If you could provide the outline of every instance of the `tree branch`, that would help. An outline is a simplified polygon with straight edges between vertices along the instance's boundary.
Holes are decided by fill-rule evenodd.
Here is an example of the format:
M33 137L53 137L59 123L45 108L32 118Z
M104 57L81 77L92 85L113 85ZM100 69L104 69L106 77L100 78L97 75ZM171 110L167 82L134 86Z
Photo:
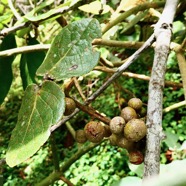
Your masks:
M117 24L121 22L131 15L136 13L140 11L143 11L150 8L158 8L163 6L164 4L164 2L151 2L149 3L150 2L142 4L141 4L125 12L120 15L115 19L108 22L105 26L102 31L103 35L105 33L111 28Z
M125 69L129 66L138 58L142 51L149 47L153 43L154 39L154 35L152 35L135 53L129 57L125 63L119 67L116 71L102 86L87 99L84 103L84 105L87 105L97 98L110 84L122 74ZM77 107L74 112L70 115L66 117L61 120L56 124L51 127L51 132L53 132L55 130L67 121L77 114L80 111Z
M170 106L163 109L163 112L166 113L172 111L170 110L178 109L178 108L186 105L186 101L185 100L178 103L176 103Z
M27 53L36 51L47 50L49 49L51 45L49 44L35 44L37 45L25 46L21 47L12 49L10 49L3 51L0 52L0 56L4 56L5 57L17 54Z
M46 20L51 18L65 13L78 7L81 3L81 0L79 3L79 1L77 2L73 5L70 7L65 7L59 8L54 11L53 12L51 15L47 14L49 15L44 18L42 18L36 21L32 21L28 20L23 23L22 23L19 25L14 26L9 28L6 28L0 31L0 36L1 36L5 37L4 36L16 31L26 27L31 24L37 24L37 25Z
M160 144L163 136L162 135L162 104L164 84L164 79L166 68L166 63L169 52L169 48L170 44L172 29L172 24L176 9L179 0L166 0L166 4L160 19L155 26L154 35L155 33L156 41L155 54L153 64L152 72L150 81L149 86L149 94L147 112L147 137L145 157L144 166L144 179L153 175L157 175L159 173L160 153Z
M179 67L182 80L183 84L184 93L185 99L186 101L186 60L183 52L181 51L180 51L176 53L177 58Z
M69 167L83 155L92 149L101 144L99 143L90 143L90 144L86 146L87 145L84 145L70 158L61 166L60 171L61 172L53 172L47 177L40 182L41 183L36 184L36 186L46 186L50 185L57 180L61 179L60 178L67 169L69 169Z
M146 81L150 81L150 77L142 74L138 74L129 72L123 72L122 75L123 76L131 78L134 78ZM97 66L93 69L96 70L109 73L115 73L116 71L117 70L106 67L101 66ZM182 88L183 86L183 84L181 83L179 83L171 81L165 81L165 86L168 86Z

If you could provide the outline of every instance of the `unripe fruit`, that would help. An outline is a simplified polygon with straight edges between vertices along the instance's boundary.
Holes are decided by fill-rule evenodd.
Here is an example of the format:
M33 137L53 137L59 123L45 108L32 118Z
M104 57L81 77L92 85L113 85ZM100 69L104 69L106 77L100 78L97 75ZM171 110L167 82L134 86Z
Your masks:
M111 118L110 125L110 129L112 133L117 134L122 133L125 125L125 121L122 117L118 116L114 117L112 120Z
M129 121L124 128L124 136L129 140L134 142L138 142L140 140L145 136L147 132L147 128L144 122L145 121L143 121L139 119L133 119Z
M133 164L138 165L142 163L143 163L144 159L144 158L143 154L139 151L133 151L135 152L130 152L129 155L129 162Z
M139 112L140 117L145 117L147 114L147 109L144 107L142 107Z
M134 109L138 111L142 108L142 101L138 98L131 98L128 102L128 106L133 108Z
M118 139L116 143L117 143L118 146L126 149L129 151L131 151L134 147L134 143L130 141L124 137L122 137Z
M109 138L110 144L114 146L118 145L117 144L117 142L118 138L116 134L112 134Z
M102 142L100 141L103 139L105 132L104 126L99 122L95 121L90 121L90 122L86 124L84 128L85 134L88 140L94 143Z
M132 119L137 118L138 118L136 111L132 108L130 107L126 107L122 109L121 112L120 116L123 118L125 118L123 119L127 122Z
M104 133L104 137L108 137L112 135L112 133L109 126L108 125L104 125L105 132Z
M73 113L76 107L76 104L73 99L69 98L70 97L65 97L65 110L64 115L69 115Z
M85 143L87 140L84 130L80 129L76 131L75 136L75 140L79 143Z

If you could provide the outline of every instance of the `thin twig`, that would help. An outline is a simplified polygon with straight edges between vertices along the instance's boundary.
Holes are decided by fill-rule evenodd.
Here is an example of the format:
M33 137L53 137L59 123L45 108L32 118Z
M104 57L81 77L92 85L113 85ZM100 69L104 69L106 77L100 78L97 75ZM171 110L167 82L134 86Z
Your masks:
M141 4L125 12L120 15L115 19L108 22L105 26L102 31L103 35L106 32L111 28L117 24L121 22L131 15L140 12L138 11L143 11L150 8L158 8L163 6L164 4L164 2L150 2L142 4Z
M85 104L87 104L91 102L97 98L109 85L123 73L123 71L127 69L139 56L142 52L144 50L150 46L154 41L154 35L151 35L147 41L132 55L128 58L126 62L118 68L114 74L102 85L99 89L88 98Z
M22 19L20 15L15 8L12 2L12 0L8 0L8 4L10 8L17 20L21 20Z
M68 130L74 139L75 139L75 133L76 133L70 122L69 121L65 123L66 126Z
M49 49L51 45L49 44L37 44L35 45L27 46L11 49L10 49L3 51L0 52L0 56L4 56L5 57L13 55L18 54L33 52L38 51L47 50Z
M60 169L59 163L59 159L57 150L55 137L55 133L52 133L50 137L51 146L52 152L52 157L54 166L54 170L57 171L61 170Z
M21 25L17 25L9 28L6 28L1 31L0 32L0 36L4 36L16 31L26 27L31 24L35 24L36 23L37 25L46 20L51 18L65 13L78 7L81 3L81 1L77 1L79 2L76 2L73 6L65 8L64 7L56 9L54 13L53 11L53 14L49 15L48 17L42 18L39 20L36 21L38 22L30 21L24 21L26 22L19 24Z
M84 95L80 85L79 84L79 83L76 77L73 77L73 79L75 86L77 89L80 95L85 102L86 98L85 95Z
M0 31L0 36L5 36L11 33L21 29L29 26L31 24L28 22L24 22L24 23L19 24L21 25L15 25L9 28L6 28Z
M40 182L41 183L36 184L36 186L44 186L53 185L51 184L57 180L59 180L60 176L62 176L65 171L76 161L83 155L92 149L101 144L99 143L95 143L97 144L91 143L88 145L84 145L74 154L66 161L65 162L61 167L60 170L60 172L53 172L47 177Z
M123 72L122 75L130 78L134 78L147 81L150 81L150 77L142 74L138 74L129 72ZM117 71L114 69L109 68L101 66L97 66L93 69L95 70L104 71L102 72L113 73ZM171 81L165 81L165 86L169 86L174 87L183 88L183 84L181 83L179 83Z
M183 84L184 93L185 99L186 101L186 61L184 53L180 51L181 52L177 52L176 54L179 67L182 80Z
M166 113L171 111L172 110L178 109L179 108L183 106L186 106L186 101L184 101L186 100L182 101L178 103L176 103L170 106L163 109L163 112Z
M66 177L62 176L60 176L60 179L68 185L66 186L74 186L74 185L71 181L70 183L70 179L69 181Z
M89 114L90 116L99 120L105 123L105 124L109 124L110 123L110 119L105 116L102 115L94 109L92 107L84 105L75 100L73 101L75 101L78 108L82 111Z

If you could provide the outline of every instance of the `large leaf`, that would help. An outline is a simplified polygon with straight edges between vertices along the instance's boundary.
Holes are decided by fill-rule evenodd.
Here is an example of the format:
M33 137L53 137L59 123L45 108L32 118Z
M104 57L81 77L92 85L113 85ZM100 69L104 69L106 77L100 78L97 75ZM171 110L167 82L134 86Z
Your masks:
M0 105L4 100L10 88L12 81L13 77L12 70L12 63L14 59L14 56L2 57L0 55ZM6 50L9 49L14 48L16 47L16 43L14 35L10 34L11 35L8 35L4 38L2 43L0 47L0 51Z
M18 117L18 121L15 128L12 133L11 139L10 139L8 151L6 155L6 160L7 164L11 167L17 165L27 159L31 156L46 142L50 135L50 126L55 123L60 119L63 114L65 108L64 93L58 85L53 82L46 81L40 86L33 84L28 86L25 93L19 113Z
M92 70L97 63L100 55L99 52L93 50L91 43L94 38L101 37L101 31L99 23L96 19L83 19L72 23L65 27L55 38L48 52L44 61L37 71L37 75L43 76L46 74L57 80L61 80L75 76L79 76L87 73Z
M23 84L23 88L25 89L28 85L32 83L36 83L35 74L36 76L36 71L43 61L45 56L45 52L43 51L33 51L35 52L26 53L22 54L20 64L20 71ZM29 38L28 45L32 45L40 43L34 38Z
M101 14L104 14L109 12L110 11L110 7L109 6L104 4L97 0L90 3L91 4L86 4L79 7L78 8L83 11L86 12L99 15L101 10Z

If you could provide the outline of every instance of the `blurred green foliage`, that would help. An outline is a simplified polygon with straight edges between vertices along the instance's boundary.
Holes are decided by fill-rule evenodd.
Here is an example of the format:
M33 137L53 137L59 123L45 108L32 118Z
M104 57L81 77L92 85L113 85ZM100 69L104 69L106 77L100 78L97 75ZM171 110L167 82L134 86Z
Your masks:
M141 177L142 173L141 167L136 166L138 170L131 166L128 162L127 152L123 149L112 146L106 141L99 146L84 155L70 167L64 174L74 185L79 186L83 185L88 186L109 186L124 178L136 176ZM120 114L121 109L132 96L140 97L146 106L148 99L148 81L121 76L111 86L92 103L92 107L111 118ZM32 157L28 159L25 163L13 168L3 165L0 168L0 173L4 176L4 186L23 185L21 186L33 185L46 177L54 170L51 146L49 141ZM10 90L4 102L0 108L0 159L4 159L11 133L16 124L18 112L20 107L23 94L22 83L20 76L19 67L20 56L17 56L13 64L13 69L14 79ZM186 158L182 150L186 148L183 145L186 140L186 111L184 106L163 114L163 127L168 138L162 143L161 150L161 164L168 164L170 160L166 153L171 149L173 153L172 156L174 160ZM58 155L60 160L61 165L78 150L78 145L68 131L65 125L55 131L55 137ZM144 41L152 30L145 27L149 27L154 21L143 20L126 34L122 34L123 27L129 22L123 22L112 32L111 39L115 39L123 41ZM80 83L83 92L87 97L101 86L105 80L109 78L111 74L103 72L92 71L92 72L80 78ZM153 60L153 49L148 49L126 71L150 76ZM60 29L60 25L53 19L50 19L39 25L37 29L39 42L49 44ZM128 57L136 50L130 49L103 47L99 47L102 56L111 61L119 62ZM95 15L75 9L71 12L64 13L64 17L67 22L71 22L86 17L94 17L102 24L110 18L111 12L101 15ZM176 82L181 83L181 78L176 58L175 53L171 51L167 63L167 71L164 79ZM175 87L165 87L164 92L164 100L163 107L165 108L184 99L183 89ZM0 6L0 30L11 25L11 21L13 14L8 5L7 1L3 0ZM181 20L175 20L173 34L174 32L173 41L181 43L186 34L185 23L185 13L177 18ZM92 118L87 114L81 112L69 121L75 130L82 128ZM112 0L107 3L115 11L119 4L119 0ZM55 8L56 4L51 4L38 13L41 14ZM82 100L74 87L69 94L77 99ZM18 46L24 45L27 35L22 38L17 38L17 42ZM54 185L66 185L62 180L54 182ZM29 28L29 35L34 36L36 30ZM83 4L89 3L91 1L85 1Z

